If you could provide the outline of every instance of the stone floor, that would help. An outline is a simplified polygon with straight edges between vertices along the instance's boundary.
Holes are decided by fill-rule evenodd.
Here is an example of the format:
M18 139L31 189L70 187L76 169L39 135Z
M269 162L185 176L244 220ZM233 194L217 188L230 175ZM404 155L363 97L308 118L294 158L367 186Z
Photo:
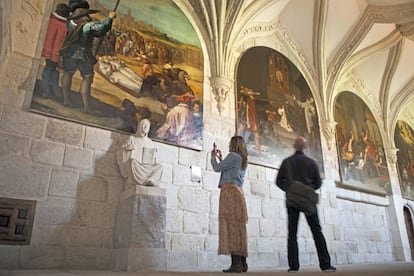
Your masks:
M106 271L74 270L16 270L10 271L4 270L0 270L0 276L73 276L77 275L96 276L182 276L202 276L235 275L233 274L226 274L216 271L178 272L180 271L144 272L128 272ZM337 273L329 273L338 276L384 276L388 275L397 276L414 276L414 262L409 263L397 263L375 264L365 264L337 265ZM251 276L266 276L275 275L280 276L296 274L304 276L325 275L328 273L322 272L314 267L303 267L299 273L287 273L286 269L268 270L250 270L242 275Z

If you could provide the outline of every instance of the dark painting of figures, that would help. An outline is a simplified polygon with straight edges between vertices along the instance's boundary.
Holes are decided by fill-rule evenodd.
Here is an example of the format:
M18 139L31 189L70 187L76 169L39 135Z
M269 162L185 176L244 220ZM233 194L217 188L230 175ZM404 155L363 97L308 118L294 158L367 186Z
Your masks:
M397 123L394 136L395 145L398 150L397 155L397 164L400 182L401 191L403 196L404 197L411 200L414 200L414 131L406 122L399 120Z
M293 144L296 137L301 136L306 138L309 146L306 153L318 161L322 174L324 170L320 139L320 132L316 105L307 83L302 75L294 65L286 57L272 49L264 47L255 47L248 50L242 55L237 72L237 132L244 137L248 147L249 162L278 168L282 160L294 152Z
M382 138L376 121L372 113L364 102L356 95L350 92L341 92L337 98L335 105L335 120L337 123L336 133L338 154L342 183L363 190L381 193L391 193L389 176Z
M138 1L124 0L117 1L107 0L55 0L49 21L45 26L45 37L37 79L30 107L31 111L55 117L124 133L136 134L137 122L146 118L151 122L149 137L155 140L196 150L202 150L203 106L203 56L200 42L194 29L187 18L172 0L142 0Z

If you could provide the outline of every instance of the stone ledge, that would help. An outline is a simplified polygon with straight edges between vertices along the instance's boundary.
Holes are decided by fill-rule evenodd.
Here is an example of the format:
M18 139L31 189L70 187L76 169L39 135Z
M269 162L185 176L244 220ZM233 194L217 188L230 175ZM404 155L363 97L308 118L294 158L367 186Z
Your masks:
M378 206L383 206L385 207L390 205L388 195L385 191L375 190L363 187L363 188L352 185L345 184L340 182L336 182L337 192L336 198L340 199L347 200L354 202L358 202L370 204Z

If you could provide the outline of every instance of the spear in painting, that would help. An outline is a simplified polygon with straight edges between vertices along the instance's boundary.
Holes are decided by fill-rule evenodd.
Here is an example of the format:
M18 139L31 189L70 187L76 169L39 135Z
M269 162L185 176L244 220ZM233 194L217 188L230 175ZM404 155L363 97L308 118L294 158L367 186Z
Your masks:
M98 43L96 47L94 56L96 56L98 53L103 41L104 37L103 37L101 38L100 38ZM115 5L112 11L115 12L116 12L117 9L120 2L120 0L117 0Z

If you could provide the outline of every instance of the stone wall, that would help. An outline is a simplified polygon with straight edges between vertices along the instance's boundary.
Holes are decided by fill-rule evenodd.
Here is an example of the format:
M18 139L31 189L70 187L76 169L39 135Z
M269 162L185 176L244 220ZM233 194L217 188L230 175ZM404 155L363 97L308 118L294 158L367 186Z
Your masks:
M51 7L24 0L17 0L10 4L7 11L1 6L0 30L3 34L0 53L7 53L2 66L6 72L0 78L0 197L6 197L37 200L37 204L31 243L27 246L0 245L0 268L18 268L113 269L118 266L115 262L114 230L119 198L125 187L116 162L115 153L125 135L28 112L27 104L31 98L42 40L39 35L47 19L43 16L50 12ZM227 108L220 117L215 108L216 103L210 99L209 86L205 85L204 150L199 152L156 142L163 170L163 176L159 187L166 190L166 218L165 245L168 270L215 270L229 266L229 256L217 256L218 235L218 174L213 172L209 163L209 150L214 140L222 149L227 148L228 140L234 131L235 114ZM390 203L388 197L377 196L336 188L335 181L338 177L336 150L324 150L326 178L321 191L320 218L330 252L333 264L369 262L390 262L396 259L394 240L389 231L392 227L389 213ZM287 267L286 249L287 221L283 192L274 185L277 170L250 164L244 189L248 207L249 267L254 268ZM304 218L301 217L298 237L301 265L316 265L318 261L312 236ZM191 182L191 166L199 166L203 172L201 182ZM154 252L136 254L137 264L155 256ZM35 16L25 20L20 7ZM233 96L229 96L228 105L234 108ZM322 148L327 148L323 139ZM396 206L401 206L401 199ZM140 269L138 264L134 269Z
M16 261L11 265L26 268L90 267L94 266L107 269L111 268L112 240L114 217L122 184L122 179L116 166L111 139L115 135L109 132L13 109L6 105L2 105L0 125L0 140L2 145L0 153L1 197L35 199L37 203L31 246L13 247L9 246L1 247L1 254L16 254Z

